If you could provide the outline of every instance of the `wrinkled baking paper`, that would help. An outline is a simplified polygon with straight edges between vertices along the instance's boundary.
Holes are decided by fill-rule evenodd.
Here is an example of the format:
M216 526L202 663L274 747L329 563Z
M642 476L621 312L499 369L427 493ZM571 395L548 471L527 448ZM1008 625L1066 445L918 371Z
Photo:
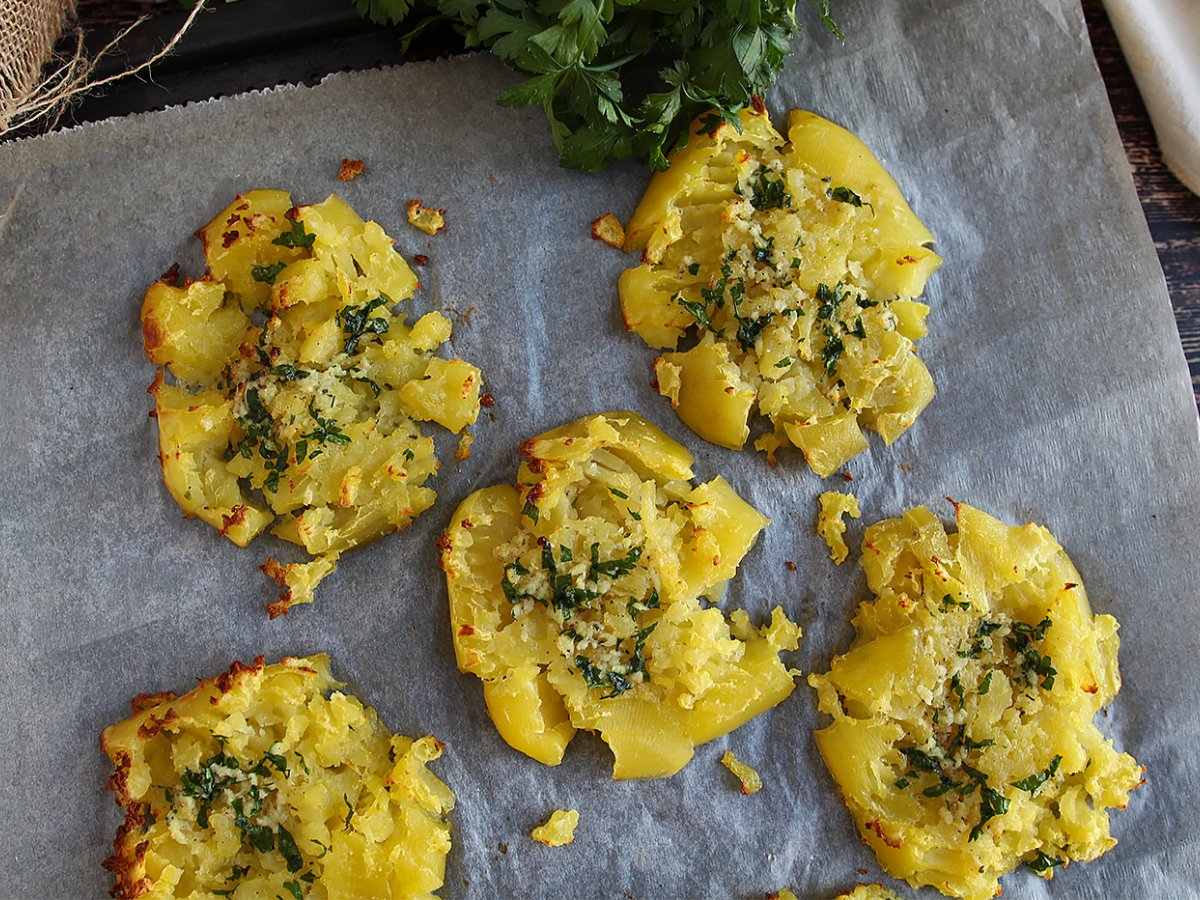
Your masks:
M845 483L820 480L794 455L771 471L761 455L710 447L688 432L650 386L651 350L620 327L614 281L631 259L589 237L589 222L606 212L629 216L649 176L634 162L591 177L559 169L540 110L501 110L493 98L514 76L487 55L332 77L314 89L285 89L115 120L0 148L0 344L5 362L0 404L6 447L0 475L0 722L0 833L5 834L0 896L103 897L111 882L101 865L121 816L103 785L111 769L96 739L140 691L184 690L237 660L328 651L335 671L398 732L437 734L448 750L433 768L458 794L445 897L752 898L790 884L802 897L830 897L860 880L888 880L859 839L810 738L819 721L806 685L779 707L700 750L681 775L651 783L612 783L610 753L595 737L579 734L560 768L547 768L506 747L487 717L478 680L456 672L434 541L470 490L515 477L519 440L589 412L638 409L695 452L698 478L722 475L774 521L747 558L726 602L761 619L777 602L806 629L794 666L821 670L850 637L849 613L865 593L856 547L866 524L923 503L950 517L949 495L1016 523L1031 520L1048 525L1079 566L1095 608L1120 618L1125 688L1102 723L1148 769L1149 782L1112 821L1119 845L1102 860L1060 872L1050 887L1024 870L1004 880L1005 897L1184 897L1199 883L1196 805L1200 722L1197 415L1171 309L1077 4L1050 0L1012 7L976 0L943 3L842 1L837 8L846 46L810 27L768 105L810 108L852 128L877 152L937 236L945 264L929 286L931 334L919 346L941 392L913 428L889 449L873 436L869 453L849 463L865 517L850 524L851 564L835 569L813 527L819 492ZM161 485L137 312L144 288L177 260L190 275L203 271L199 242L190 235L242 190L287 187L303 203L337 192L395 236L405 256L428 255L413 313L443 308L456 318L453 353L480 364L497 405L480 419L470 460L454 463L446 434L438 502L407 531L345 556L313 604L271 623L262 608L274 593L255 565L290 549L269 537L242 551L182 513ZM581 811L575 844L550 850L527 836L556 807ZM448 231L430 239L404 223L408 198L447 208ZM745 798L718 760L727 747L763 774L764 790ZM363 158L367 174L348 184L335 179L342 157Z

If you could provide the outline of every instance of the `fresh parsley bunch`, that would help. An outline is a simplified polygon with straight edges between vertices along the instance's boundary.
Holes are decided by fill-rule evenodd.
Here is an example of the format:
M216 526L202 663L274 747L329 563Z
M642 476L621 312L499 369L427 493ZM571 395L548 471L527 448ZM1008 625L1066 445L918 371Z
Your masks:
M544 108L563 166L591 172L633 154L645 158L656 171L667 168L667 155L695 116L712 111L702 123L707 131L726 119L737 124L736 113L776 82L790 49L790 39L801 27L796 17L796 0L427 0L417 0L354 0L360 13L381 24L413 23L406 41L434 22L448 21L464 36L467 47L486 47L515 69L532 76L500 93L499 104L515 108L540 104ZM829 14L828 0L811 0L822 21L840 41L843 36Z

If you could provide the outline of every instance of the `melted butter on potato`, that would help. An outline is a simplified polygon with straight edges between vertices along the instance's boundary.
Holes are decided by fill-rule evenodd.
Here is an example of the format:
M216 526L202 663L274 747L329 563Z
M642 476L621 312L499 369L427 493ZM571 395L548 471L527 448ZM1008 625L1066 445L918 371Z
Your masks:
M411 323L395 308L418 288L417 278L377 222L365 222L336 195L316 205L295 207L285 191L257 190L240 196L200 232L210 272L180 287L161 280L147 290L141 313L146 355L161 368L151 391L155 398L163 476L169 491L188 516L197 516L242 547L274 523L273 534L304 547L315 560L284 566L270 559L263 569L280 584L280 601L268 607L273 617L310 600L319 582L334 570L339 554L405 526L435 501L435 492L424 485L439 469L432 441L416 423L428 420L459 433L477 421L482 383L479 370L468 362L433 355L451 336L451 322L435 311Z
M779 659L779 651L795 649L801 632L777 607L769 624L755 629L742 609L727 616L701 599L717 600L767 520L720 479L693 486L690 453L636 413L624 412L589 416L524 442L517 486L499 485L475 492L460 505L439 545L449 593L452 631L459 669L482 678L487 708L500 734L511 746L548 765L558 765L577 728L598 732L615 754L615 779L663 777L677 772L691 759L695 746L721 736L782 701L794 688L793 675Z
M180 698L170 694L136 698L133 716L104 730L100 743L116 769L108 784L127 817L116 838L112 857L104 864L115 875L114 897L186 897L427 897L442 884L452 836L447 816L454 805L453 793L426 766L441 755L442 747L432 736L418 739L390 735L373 710L340 690L324 654L267 665L235 663L226 674L204 681Z
M1047 529L1031 524L1014 528L962 503L956 505L957 532L950 532L923 506L867 528L861 560L874 599L862 602L853 621L858 633L849 651L833 659L829 673L809 676L821 710L834 721L816 733L817 746L862 834L888 872L916 887L927 885L953 896L980 900L1000 893L999 877L1023 863L1048 879L1058 865L1095 859L1113 846L1106 807L1124 808L1144 772L1130 755L1118 753L1092 720L1119 690L1117 622L1109 615L1093 615L1079 573Z
M666 171L655 175L626 229L625 249L643 252L643 264L623 272L618 285L625 324L653 347L668 350L655 361L655 383L686 424L707 441L737 449L745 444L754 412L767 416L773 429L754 441L773 464L779 447L798 447L814 471L826 477L868 446L862 429L876 430L889 444L908 428L934 395L933 379L915 354L915 341L926 333L927 306L915 300L941 259L929 249L934 237L913 213L895 183L861 141L850 132L809 112L792 111L786 140L776 132L765 112L742 111L740 131L726 122L709 134L692 134Z

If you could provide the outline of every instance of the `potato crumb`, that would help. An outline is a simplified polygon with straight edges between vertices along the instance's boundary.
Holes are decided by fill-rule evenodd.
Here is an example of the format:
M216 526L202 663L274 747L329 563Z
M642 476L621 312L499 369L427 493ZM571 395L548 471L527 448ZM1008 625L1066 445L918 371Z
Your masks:
M455 457L456 461L463 461L469 458L471 454L471 449L474 438L470 432L466 432L461 437L455 452Z
M786 887L776 891L766 893L767 900L800 900L795 892Z
M549 847L557 847L572 843L574 839L574 831L578 824L579 816L577 810L555 810L545 824L535 827L531 833L532 839Z
M607 213L592 222L591 231L592 237L618 249L623 247L625 236L624 228L618 219L611 213Z
M339 182L347 182L355 179L364 173L365 169L363 160L343 158L340 164L338 178Z
M756 770L736 758L732 751L726 750L720 761L730 772L741 781L741 794L746 795L755 793L762 789L762 782L761 778Z
M406 211L409 223L414 227L430 235L434 235L445 229L445 208L438 208L426 207L421 199L415 199L407 202Z
M830 558L839 566L846 560L849 550L843 538L847 526L842 517L847 513L854 519L860 518L861 514L858 501L855 496L834 491L827 491L820 495L819 500L820 507L815 530L826 542L830 550Z
M897 894L877 883L861 883L852 890L839 895L837 900L897 900Z

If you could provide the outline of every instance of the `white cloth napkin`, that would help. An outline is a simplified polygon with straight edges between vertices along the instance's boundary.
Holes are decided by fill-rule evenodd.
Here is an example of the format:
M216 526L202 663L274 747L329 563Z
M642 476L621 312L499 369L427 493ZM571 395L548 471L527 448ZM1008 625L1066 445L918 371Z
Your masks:
M1103 0L1108 14L1152 120L1166 164L1194 192L1200 195L1200 0Z

